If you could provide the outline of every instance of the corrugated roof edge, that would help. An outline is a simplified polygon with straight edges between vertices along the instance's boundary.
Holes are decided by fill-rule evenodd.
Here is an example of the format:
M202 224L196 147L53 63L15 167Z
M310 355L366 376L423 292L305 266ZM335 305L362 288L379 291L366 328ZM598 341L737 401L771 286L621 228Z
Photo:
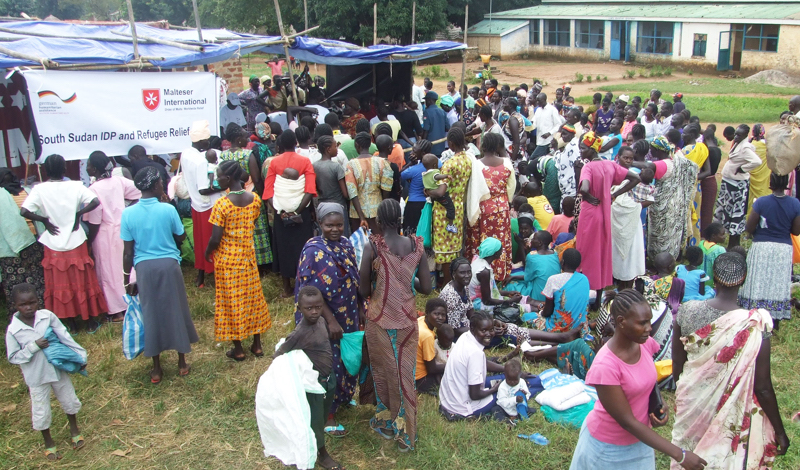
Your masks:
M468 35L476 36L491 35L498 35L502 36L508 34L528 25L529 21L525 20L493 19L490 21L489 19L485 19L468 28Z

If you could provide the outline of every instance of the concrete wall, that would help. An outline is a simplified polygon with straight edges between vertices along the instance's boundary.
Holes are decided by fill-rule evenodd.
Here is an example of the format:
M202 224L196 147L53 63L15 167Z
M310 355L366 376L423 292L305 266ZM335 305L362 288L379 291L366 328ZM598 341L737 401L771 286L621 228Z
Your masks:
M730 24L694 23L683 23L682 32L680 39L680 49L678 59L684 62L708 63L716 65L718 57L719 48L720 32L724 31L728 31L732 28ZM704 57L692 57L694 42L694 34L707 34L706 53Z
M478 47L478 54L490 54L496 56L500 56L502 52L501 45L501 40L500 36L472 36L468 35L467 42L469 47Z
M529 25L527 25L501 37L500 52L501 59L505 59L523 53L527 52L530 39L530 32Z
M770 69L776 69L792 71L796 72L800 71L800 54L798 54L798 44L800 44L800 26L788 25L781 25L779 33L778 52L742 51L741 71L752 71Z

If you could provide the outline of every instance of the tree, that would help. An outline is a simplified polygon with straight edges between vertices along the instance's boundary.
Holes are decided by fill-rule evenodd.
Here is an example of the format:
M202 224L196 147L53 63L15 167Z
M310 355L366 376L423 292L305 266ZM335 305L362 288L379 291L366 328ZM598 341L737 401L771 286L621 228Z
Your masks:
M469 25L473 25L485 19L485 15L489 14L490 4L489 0L448 0L446 12L448 21L456 25L463 27L465 6L469 3ZM541 0L492 0L491 5L493 13L522 8L526 8L540 4Z
M35 5L33 0L0 0L0 16L6 16L19 17L21 12L24 12L30 15L35 14Z

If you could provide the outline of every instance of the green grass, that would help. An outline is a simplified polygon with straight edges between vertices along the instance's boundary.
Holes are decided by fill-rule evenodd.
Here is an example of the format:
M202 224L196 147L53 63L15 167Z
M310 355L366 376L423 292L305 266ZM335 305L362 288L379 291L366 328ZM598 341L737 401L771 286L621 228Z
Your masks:
M778 122L781 112L787 109L787 100L782 98L760 98L733 96L690 96L684 96L683 100L689 110L700 118L702 124L711 123L747 123L751 125L755 123L769 123ZM576 99L576 103L583 105L590 105L592 101L592 96L581 96ZM619 93L637 93L626 89Z
M800 94L800 88L787 88L755 83L746 83L741 79L705 78L699 77L695 78L653 82L636 79L628 83L601 86L596 89L600 91L608 91L641 94L642 98L646 98L652 89L658 89L666 96L679 92L687 96L694 94L718 94L722 95L737 94L745 95L758 94L766 94L780 96L789 96Z
M263 469L284 468L277 460L264 458L254 414L254 396L259 377L269 366L270 358L256 359L251 356L240 364L223 357L228 344L218 344L213 337L213 291L210 287L200 291L193 287L194 270L183 268L190 304L200 340L187 357L193 368L189 377L177 378L176 353L166 353L162 359L166 374L160 386L150 385L147 375L151 362L142 357L128 362L121 353L121 326L105 326L95 335L80 333L75 337L89 352L89 377L72 377L83 407L77 418L88 445L77 453L70 449L67 421L57 403L53 403L53 436L64 455L58 468L117 469L148 469L152 468L205 469L232 468ZM368 421L375 409L366 405L342 411L338 417L351 434L345 438L327 440L330 453L351 469L424 469L429 470L523 468L562 470L568 468L579 431L547 423L539 412L512 431L494 422L447 423L437 412L438 400L427 395L420 398L418 418L419 441L415 452L400 454L395 447L369 430ZM44 458L40 434L31 430L29 394L18 368L4 361L0 363L0 445L0 469L54 468ZM787 456L776 459L775 470L797 470L800 466L800 425L789 420L800 408L797 381L796 343L800 340L800 326L796 320L783 325L780 334L773 338L772 373L781 412L792 443ZM292 301L278 299L279 279L271 274L263 283L272 318L272 328L264 337L267 351L294 325ZM541 447L515 437L519 433L540 432L551 440L549 446ZM668 469L668 459L659 455L657 469ZM527 369L536 373L550 366L525 364ZM671 424L658 430L665 438L670 436ZM417 305L420 309L427 299L419 295ZM672 393L664 394L669 405L674 402Z

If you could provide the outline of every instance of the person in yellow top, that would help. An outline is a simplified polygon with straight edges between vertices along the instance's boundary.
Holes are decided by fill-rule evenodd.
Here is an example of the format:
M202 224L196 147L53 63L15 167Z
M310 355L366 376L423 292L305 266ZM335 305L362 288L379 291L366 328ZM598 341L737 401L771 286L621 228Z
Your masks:
M750 172L750 189L748 199L748 207L747 211L748 215L752 208L754 200L759 197L768 195L772 193L769 187L769 182L771 171L767 166L766 156L765 129L763 124L757 123L752 127L752 136L750 141L754 148L756 153L762 162L760 166Z
M543 195L541 186L535 181L531 180L522 187L522 195L526 197L528 202L532 207L534 211L534 217L536 221L542 227L548 227L555 214L547 198Z
M685 145L683 148L683 153L686 158L697 164L699 169L697 177L698 184L694 199L690 204L693 239L689 244L698 244L701 239L700 209L702 205L702 198L700 182L711 174L710 162L708 158L709 154L709 150L705 143L698 141L701 131L699 124L689 124L684 129L683 140Z
M444 373L445 363L438 362L436 358L437 354L435 342L435 330L447 321L447 303L442 299L437 297L427 300L425 316L418 319L419 335L416 362L416 368L415 379L417 392L435 394Z

